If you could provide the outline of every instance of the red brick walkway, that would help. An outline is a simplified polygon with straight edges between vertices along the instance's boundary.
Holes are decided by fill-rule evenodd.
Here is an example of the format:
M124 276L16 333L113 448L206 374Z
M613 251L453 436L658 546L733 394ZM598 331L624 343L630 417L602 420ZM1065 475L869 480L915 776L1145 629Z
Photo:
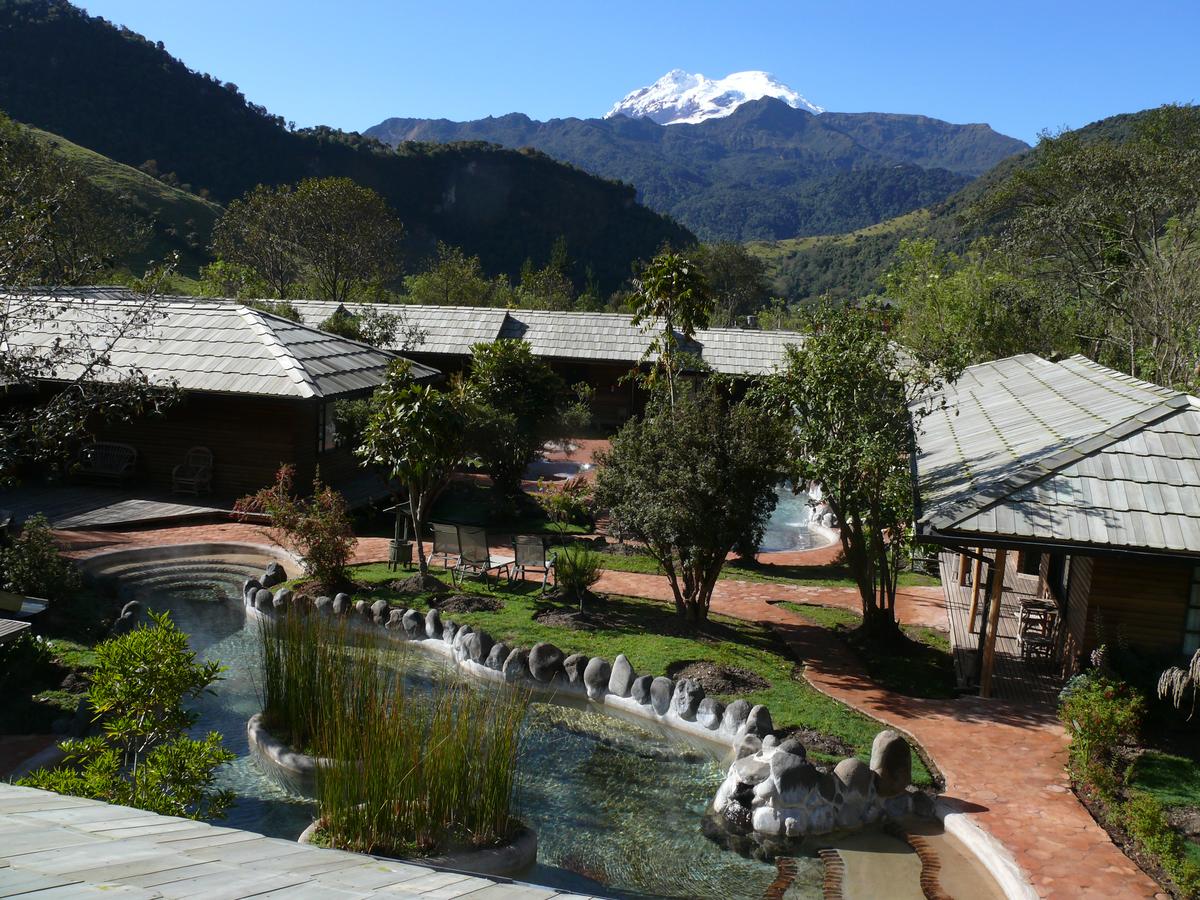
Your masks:
M859 609L854 590L722 580L714 594L712 611L774 626L805 666L805 675L818 690L912 736L946 779L945 795L1010 851L1040 895L1051 900L1165 897L1157 885L1120 851L1071 793L1065 770L1067 738L1050 711L970 697L947 701L908 698L883 690L866 678L855 656L825 631L771 601L787 600ZM73 556L85 557L104 550L185 543L240 542L271 545L263 527L246 524L224 523L122 532L64 532L59 535ZM897 614L904 623L947 627L939 588L906 588L898 595ZM598 586L602 591L669 600L669 587L662 576L608 571ZM760 561L784 564L824 564L834 548L799 554L764 554ZM387 539L365 537L356 548L355 563L386 559Z

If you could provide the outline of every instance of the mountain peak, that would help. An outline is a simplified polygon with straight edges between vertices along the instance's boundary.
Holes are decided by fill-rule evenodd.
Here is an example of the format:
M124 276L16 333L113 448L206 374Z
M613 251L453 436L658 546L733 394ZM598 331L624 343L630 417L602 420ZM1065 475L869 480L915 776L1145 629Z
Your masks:
M623 115L633 118L648 118L661 125L686 123L693 124L709 119L727 116L745 102L772 96L792 107L815 113L824 112L823 108L813 104L799 93L763 71L746 71L733 73L721 79L711 79L699 73L689 73L681 69L672 69L651 85L632 91L610 109L605 118Z

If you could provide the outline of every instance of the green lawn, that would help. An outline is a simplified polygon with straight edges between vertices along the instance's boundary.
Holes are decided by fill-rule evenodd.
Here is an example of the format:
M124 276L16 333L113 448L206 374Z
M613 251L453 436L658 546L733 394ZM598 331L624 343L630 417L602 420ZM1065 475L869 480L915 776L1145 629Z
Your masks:
M1165 806L1187 806L1200 808L1200 764L1187 757L1173 755L1157 751L1146 751L1139 756L1134 764L1130 782L1132 786L1151 794Z
M835 632L855 649L869 676L883 687L908 696L931 698L952 698L957 696L955 671L948 637L937 629L921 626L904 626L903 631L910 640L908 646L897 652L880 653L863 644L854 632L861 622L861 616L856 612L841 608L783 601L779 606L800 615L817 625Z
M741 563L735 561L727 564L720 575L722 579L736 580L758 583L775 583L801 586L822 587L855 587L855 583L843 565L809 566ZM649 574L661 574L661 570L655 560L644 554L623 552L616 550L603 550L605 567L613 570ZM899 578L900 586L933 586L941 583L938 579L920 573L902 572Z
M750 702L768 705L776 727L801 726L844 740L862 759L868 759L872 740L883 725L816 691L799 675L796 662L771 630L763 626L714 615L706 628L696 633L681 624L668 604L636 598L614 597L594 611L604 618L603 625L590 632L540 623L532 616L554 605L541 597L535 585L518 584L511 588L503 586L491 594L505 601L501 610L448 615L455 621L471 625L512 646L530 647L539 641L550 641L567 653L578 652L611 660L623 652L639 674L663 674L673 662L701 660L748 669L768 680L770 687L744 695ZM395 605L427 611L429 596L399 596L386 585L398 577L382 563L352 568L352 577L360 587L353 599L386 599ZM913 771L917 784L931 784L929 773L917 760ZM489 593L473 579L464 586L465 593Z

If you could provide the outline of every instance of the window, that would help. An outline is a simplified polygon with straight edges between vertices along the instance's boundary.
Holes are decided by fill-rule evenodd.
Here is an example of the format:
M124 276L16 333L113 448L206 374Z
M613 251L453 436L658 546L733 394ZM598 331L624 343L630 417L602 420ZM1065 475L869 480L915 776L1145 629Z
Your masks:
M1200 566L1194 567L1190 589L1188 607L1185 622L1183 648L1184 654L1190 658L1200 647Z
M335 411L333 403L322 403L319 410L318 421L317 447L318 453L335 449L336 445Z
M1040 575L1040 569L1042 554L1029 551L1022 551L1020 558L1018 568L1019 574L1032 575Z

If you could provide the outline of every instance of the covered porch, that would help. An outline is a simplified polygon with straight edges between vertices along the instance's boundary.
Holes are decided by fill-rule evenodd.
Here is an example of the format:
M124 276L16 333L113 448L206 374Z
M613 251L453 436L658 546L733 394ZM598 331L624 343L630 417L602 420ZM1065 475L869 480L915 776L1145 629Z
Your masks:
M1023 607L1043 608L1048 594L1039 575L1020 573L1017 552L971 548L969 555L945 549L938 557L950 631L950 639L959 683L962 688L978 687L981 696L1054 708L1061 685L1058 632L1052 628L1050 647L1042 652L1023 652L1021 613ZM999 603L990 602L998 595Z

